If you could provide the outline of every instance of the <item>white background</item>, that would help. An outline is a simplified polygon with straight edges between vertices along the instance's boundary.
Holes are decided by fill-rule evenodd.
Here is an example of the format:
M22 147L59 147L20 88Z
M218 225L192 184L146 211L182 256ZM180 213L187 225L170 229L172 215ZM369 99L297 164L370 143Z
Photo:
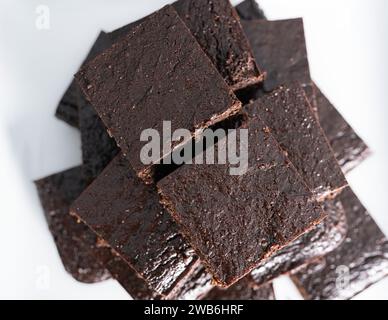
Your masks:
M65 273L46 225L32 180L81 164L80 140L79 133L54 117L56 105L100 30L110 31L152 12L168 2L159 0L136 1L128 0L0 0L0 238L0 298L59 299L128 299L127 294L114 280L95 285L81 285ZM388 234L388 213L386 208L388 185L388 148L385 140L388 136L387 122L388 118L387 104L388 44L388 0L261 0L261 4L270 19L304 17L312 74L318 84L372 148L375 155L349 176L350 183L383 230ZM278 299L301 299L286 277L275 282ZM388 279L360 294L359 299L388 299ZM37 5L49 6L51 22L50 30L40 31L35 27ZM46 285L42 285L42 279L47 280Z

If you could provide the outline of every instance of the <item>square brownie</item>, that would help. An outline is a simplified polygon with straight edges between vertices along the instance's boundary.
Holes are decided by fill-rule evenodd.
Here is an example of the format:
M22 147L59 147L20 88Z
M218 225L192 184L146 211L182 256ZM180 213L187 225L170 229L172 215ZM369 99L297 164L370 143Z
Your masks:
M190 30L202 48L229 86L235 91L263 81L264 77L257 66L252 53L250 46L241 26L239 17L235 10L231 5L229 1L223 0L179 0L171 4L175 9L183 21ZM130 32L136 26L142 23L148 17L145 17L110 33L111 40L118 40Z
M152 164L143 164L140 158L141 151L144 144L139 140L144 129L153 129L161 134L163 121L171 121L172 133L177 129L187 129L194 135L197 130L218 122L236 113L241 109L241 105L173 8L168 6L149 17L119 42L114 44L111 48L83 67L76 77L81 87L132 166L138 176L149 183L153 180L149 175ZM159 161L168 154L162 153Z
M311 81L302 19L296 19L276 21L255 20L250 18L245 11L245 18L252 21L243 21L244 30L251 44L255 56L261 63L268 75L263 87L255 87L240 94L243 101L255 100L269 91L282 85L293 85L297 83L302 86L329 142L342 169L346 173L362 162L370 153L368 147L336 109L322 93L320 89Z
M271 132L308 186L321 201L342 191L348 184L329 144L324 133L321 128L308 101L303 88L298 85L287 87L282 87L244 107L244 111L251 117L259 117L270 128Z
M197 258L190 247L181 236L178 227L161 205L155 187L145 185L128 167L127 161L119 154L102 173L75 202L71 208L71 214L77 217L87 225L135 270L139 276L147 282L148 287L167 298L175 295L174 291L181 282L186 280L190 273L194 269Z
M251 271L264 260L320 223L325 216L315 198L300 177L276 141L270 133L268 127L256 116L249 120L238 129L238 137L243 129L249 131L249 150L248 169L245 174L234 176L230 175L231 164L194 164L181 167L158 183L158 187L162 202L181 227L183 233L200 257L206 268L212 275L217 285L226 287L232 285ZM215 144L215 154L218 154L219 144ZM242 142L238 138L238 145Z

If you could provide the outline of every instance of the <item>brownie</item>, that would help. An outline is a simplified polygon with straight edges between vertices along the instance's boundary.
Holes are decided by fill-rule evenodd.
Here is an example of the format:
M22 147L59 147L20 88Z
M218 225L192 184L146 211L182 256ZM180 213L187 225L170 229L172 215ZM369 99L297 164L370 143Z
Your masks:
M321 257L331 252L341 244L346 236L347 230L347 223L344 209L341 202L338 198L326 200L324 204L324 210L329 216L315 228L262 262L248 277L254 279L256 286L261 286L271 281L284 274L288 274L309 262ZM201 283L210 285L211 279L208 273L204 269L197 278L201 279ZM193 285L188 282L187 286ZM195 280L192 284L196 284Z
M48 224L50 230L53 236L60 256L65 269L77 280L86 283L93 283L102 281L109 278L109 274L106 269L94 255L98 243L96 235L86 226L77 222L77 220L69 214L69 208L72 202L79 196L86 186L85 182L82 178L83 167L78 167L48 177L35 182Z
M242 20L243 20L267 19L263 11L259 6L256 0L245 0L235 7L237 12Z
M229 1L223 0L179 0L172 4L182 19L222 76L226 82L234 91L261 82L264 76L259 70L253 57L252 51L240 24L240 20L237 13Z
M240 175L230 175L231 164L184 165L158 183L158 187L162 202L181 227L183 232L218 285L223 287L232 285L251 271L262 261L318 224L325 216L312 194L297 173L295 169L270 133L268 127L258 118L253 118L244 124L237 132L238 139L243 129L249 129L249 156L247 173ZM219 147L217 143L214 148L217 156ZM238 140L237 151L240 147L240 138Z
M263 286L261 286L256 283L254 278L249 275L227 289L219 288L215 287L202 299L205 300L244 300L275 300L275 296L274 291L272 284L266 284Z
M335 108L326 98L317 86L312 83L310 77L309 66L303 28L303 22L300 18L291 20L275 21L256 20L243 22L244 30L250 42L255 56L261 63L268 75L263 87L254 87L242 93L241 100L248 102L263 96L265 92L282 85L291 85L298 83L303 86L305 92L319 120L323 130L328 139L336 157L343 171L347 173L365 159L369 153L367 146Z
M84 171L83 167L79 167L45 178L36 182L40 197L51 232L55 240L62 261L66 269L76 280L87 283L93 283L102 281L112 277L117 280L133 299L140 300L158 300L166 298L149 287L147 282L139 276L135 270L100 239L96 235L90 228L69 214L69 207L87 186L86 181L83 177ZM196 299L211 289L210 281L206 282L200 278L209 279L208 275L202 274L197 276L194 272L182 282L182 287L169 296L170 299Z
M245 107L244 111L248 113L250 117L260 117L270 129L273 135L307 184L317 197L321 200L336 194L347 186L347 182L335 158L332 150L314 114L302 88L297 85L287 87L283 87L272 92Z
M388 275L388 241L373 219L350 188L347 188L339 197L345 210L349 227L346 239L341 246L331 253L317 261L299 270L292 278L298 287L305 299L333 300L334 299L350 299L379 280Z
M284 274L288 274L292 271L326 254L331 252L339 246L345 239L347 231L347 223L345 213L341 203L337 198L326 200L324 204L324 211L329 215L326 219L314 229L304 235L267 259L254 270L251 275L255 280L258 285L264 284Z
M304 33L303 19L293 19L289 20L272 21L260 20L242 21L242 25L252 47L256 61L259 61L263 69L267 74L263 86L264 92L269 92L282 85L292 84L294 82L304 85L311 83Z
M85 223L132 267L147 283L149 288L168 298L175 287L190 271L197 259L188 244L183 240L175 223L159 203L158 195L154 187L143 184L129 168L125 159L120 154L112 162L81 196L75 201L70 212Z
M172 4L183 21L190 30L206 54L213 63L228 85L234 90L241 89L251 85L259 83L263 80L263 75L258 68L255 61L247 39L242 29L239 18L235 10L231 5L229 1L221 0L179 0ZM110 35L113 40L118 40L130 32L135 27L143 22L148 17L146 17L112 32Z
M66 122L70 125L77 128L79 127L79 116L78 111L79 103L79 99L81 95L78 84L73 80L63 96L60 101L56 111L56 117ZM85 62L86 62L92 59L104 50L110 46L110 40L108 36L105 32L101 32L98 37L96 41L88 54Z
M144 145L140 140L140 136L144 129L152 128L161 133L163 121L171 121L172 133L177 129L189 129L193 134L196 130L217 122L241 110L241 105L195 40L174 9L168 5L148 18L124 38L84 67L76 76L82 89L102 119L111 134L115 139L137 174L147 182L152 182L149 172L152 166L143 164L139 156ZM162 157L169 153L164 153Z
M77 280L86 283L93 283L106 280L111 277L115 278L134 299L160 299L160 296L154 291L148 288L146 284L129 265L116 255L112 253L111 249L104 246L101 241L91 229L81 222L69 214L69 208L71 204L81 193L87 187L86 182L83 178L83 167L78 167L51 176L35 182L36 184L48 224L57 246L58 251L66 270Z
M320 90L316 85L315 87L316 96L318 111L318 116L322 127L334 151L334 153L342 169L346 174L357 166L366 158L370 155L370 150L361 138L357 134Z

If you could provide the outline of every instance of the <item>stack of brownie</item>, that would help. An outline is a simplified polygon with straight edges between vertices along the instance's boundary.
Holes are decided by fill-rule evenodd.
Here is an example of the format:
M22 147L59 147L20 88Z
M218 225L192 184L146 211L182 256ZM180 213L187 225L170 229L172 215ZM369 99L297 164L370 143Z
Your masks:
M83 165L36 182L47 220L66 270L80 282L93 283L112 278L118 281L134 299L275 299L271 281L288 273L306 299L349 299L388 274L388 241L349 186L345 176L369 155L369 149L313 82L310 75L302 19L268 21L254 0L246 0L235 8L226 0L179 0L144 18L110 33L101 32L84 63L57 108L57 117L80 129L82 140ZM169 165L157 162L145 165L139 155L144 144L140 139L141 131L151 128L161 133L163 121L170 121L172 130L187 129L193 139L205 128L248 129L249 154L247 171L239 176L230 175L231 164L199 164ZM220 148L218 140L212 148Z

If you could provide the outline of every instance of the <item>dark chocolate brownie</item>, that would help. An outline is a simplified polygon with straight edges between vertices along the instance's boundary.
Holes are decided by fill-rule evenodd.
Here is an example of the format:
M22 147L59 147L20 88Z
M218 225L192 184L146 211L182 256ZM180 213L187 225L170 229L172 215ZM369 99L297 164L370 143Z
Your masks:
M321 300L344 299L350 299L365 289L388 275L388 240L376 224L373 219L350 188L347 188L339 197L345 210L349 227L346 239L341 246L331 253L317 261L301 269L292 277L305 299L317 299Z
M261 120L255 117L247 122L240 128L249 130L249 160L247 173L239 176L230 175L231 164L185 165L159 182L158 187L161 197L161 201L180 225L183 232L219 286L230 286L253 270L260 262L317 225L325 216L319 204L315 202L314 197L302 180L277 143ZM219 144L215 144L215 153L217 156ZM237 151L241 145L238 139Z
M293 19L289 20L272 21L260 20L242 21L243 28L251 44L254 54L256 60L259 61L267 75L263 85L264 91L269 92L282 85L292 84L294 82L304 85L311 83L304 33L303 19Z
M244 20L266 19L266 17L263 11L259 6L256 0L245 0L235 7L242 21L243 20Z
M296 269L317 258L321 257L337 248L343 241L347 231L347 224L344 210L340 201L337 199L327 199L324 204L324 211L329 215L324 221L313 230L309 232L276 253L272 256L261 263L256 269L252 271L251 275L255 280L256 284L259 286L271 281L279 276L283 274L287 274ZM207 276L203 273L203 279Z
M56 111L56 117L68 123L68 124L77 128L79 127L79 116L78 112L79 102L79 97L82 95L80 91L77 83L73 80L70 85L66 91L59 104ZM110 40L107 34L101 31L96 41L88 54L85 62L86 62L92 59L104 50L110 46Z
M275 295L274 290L272 284L266 284L262 286L258 285L255 280L252 276L248 275L234 285L227 289L220 288L214 287L209 293L203 297L203 300L267 300L275 300Z
M95 108L138 175L150 183L149 171L152 165L144 165L140 158L141 149L145 144L140 141L140 136L143 130L151 128L161 133L163 121L171 121L172 131L183 128L191 131L193 135L197 129L213 124L241 110L241 105L195 40L176 12L171 6L167 6L149 17L122 40L114 45L90 63L83 67L76 77L89 100Z
M336 109L325 96L318 87L315 87L316 98L318 110L318 116L322 127L334 151L334 153L342 169L345 173L349 172L362 162L366 158L370 155L370 150L364 142L344 119Z
M243 31L237 14L235 10L231 5L229 1L223 0L179 0L172 4L185 24L190 30L204 51L216 67L227 83L234 91L260 82L264 79L257 66L247 39ZM142 23L148 17L146 17L110 33L111 40L116 41L129 33L135 27Z
M109 278L109 274L100 262L96 258L94 253L97 249L97 237L89 228L82 224L69 214L69 208L72 202L79 196L86 186L84 179L82 177L83 167L78 167L40 180L35 182L48 224L50 230L54 238L59 253L65 268L76 280L87 283L99 282Z
M310 189L322 200L339 192L348 185L346 180L338 164L323 132L314 114L303 90L301 86L296 85L288 87L283 87L268 94L248 105L243 109L252 117L257 116L263 120L265 124L269 127L273 135L307 184Z
M126 291L135 299L156 299L160 298L158 294L147 287L145 281L141 279L129 265L116 255L112 253L110 248L102 245L102 243L91 229L81 222L77 222L77 219L69 214L69 208L71 204L81 193L86 187L86 182L83 178L83 167L77 167L37 181L36 184L48 224L57 246L58 251L60 255L65 268L76 280L87 283L93 283L102 281L107 279L111 276L119 281Z
M264 69L268 74L264 87L268 90L283 85L291 85L297 82L303 86L307 96L334 151L336 157L343 171L347 173L366 158L369 153L367 146L335 108L325 97L317 86L311 82L302 19L297 19L280 21L244 21L243 26L252 47L256 59L260 59ZM265 90L256 87L243 92L241 99L246 102L250 100L255 100L265 94Z
M324 201L324 211L329 215L322 223L315 228L273 255L258 266L251 274L255 281L259 285L269 282L281 275L290 273L292 271L334 250L342 243L346 236L347 230L347 224L344 210L340 201L337 198Z
M237 13L228 0L179 0L172 4L184 22L227 83L234 91L263 81L263 75L259 70L253 57L252 51L240 24L240 20Z
M331 252L339 246L343 241L347 232L347 225L345 213L341 202L336 198L326 200L324 204L324 211L329 215L326 219L314 229L282 249L264 261L248 276L254 279L256 286L261 286L284 274L289 274L294 270L306 264ZM202 283L207 283L210 287L210 276L204 269L198 276ZM187 286L192 285L188 282Z
M181 237L177 226L170 216L160 205L157 193L154 187L144 185L128 167L126 160L119 154L103 172L77 200L72 207L71 213L84 222L128 263L147 283L150 288L166 297L170 295L175 286L190 272L191 267L197 260L188 244Z

